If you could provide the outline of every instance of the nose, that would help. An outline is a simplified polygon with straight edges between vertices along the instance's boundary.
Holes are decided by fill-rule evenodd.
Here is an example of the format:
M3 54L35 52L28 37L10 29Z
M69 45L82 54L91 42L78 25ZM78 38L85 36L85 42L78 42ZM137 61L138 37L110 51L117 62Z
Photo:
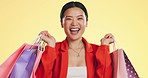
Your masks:
M76 26L77 24L77 20L73 19L72 24L72 26Z

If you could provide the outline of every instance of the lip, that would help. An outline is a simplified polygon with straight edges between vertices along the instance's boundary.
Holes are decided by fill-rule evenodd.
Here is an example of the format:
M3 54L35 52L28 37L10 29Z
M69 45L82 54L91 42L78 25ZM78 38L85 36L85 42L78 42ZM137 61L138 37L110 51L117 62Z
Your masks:
M79 31L81 29L79 28L70 28L70 31Z
M78 32L80 31L80 28L70 28L70 30L71 34L75 35L79 33Z

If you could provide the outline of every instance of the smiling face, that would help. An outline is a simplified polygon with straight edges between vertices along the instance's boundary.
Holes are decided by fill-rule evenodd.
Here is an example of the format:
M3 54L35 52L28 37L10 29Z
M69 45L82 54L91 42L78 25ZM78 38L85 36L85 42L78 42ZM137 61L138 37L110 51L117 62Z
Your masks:
M81 38L82 38L82 36L85 30L85 27L87 27L87 23L85 14L82 9L76 7L70 8L65 11L63 20L62 21L62 29L63 27L68 39L73 40L77 40Z

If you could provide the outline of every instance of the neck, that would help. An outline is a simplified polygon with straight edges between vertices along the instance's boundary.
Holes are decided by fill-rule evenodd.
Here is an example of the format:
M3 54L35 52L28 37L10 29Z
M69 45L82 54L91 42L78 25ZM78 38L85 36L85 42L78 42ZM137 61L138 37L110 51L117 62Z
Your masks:
M68 40L68 44L70 47L74 49L79 48L83 45L82 38L75 40L66 39Z

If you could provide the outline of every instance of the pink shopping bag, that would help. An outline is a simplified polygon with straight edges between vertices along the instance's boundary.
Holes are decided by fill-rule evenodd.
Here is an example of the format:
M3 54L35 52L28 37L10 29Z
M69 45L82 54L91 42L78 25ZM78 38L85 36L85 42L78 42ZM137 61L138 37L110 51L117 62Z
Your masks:
M38 50L36 59L34 65L30 78L36 78L36 77L35 73L40 62L42 55L43 51L39 50Z
M24 44L18 49L10 56L8 58L4 63L0 65L0 78L9 78L10 75L15 64L21 55L22 53L23 52L27 49L29 49L35 46L39 47L38 48L37 56L36 57L32 71L33 72L28 72L31 74L30 78L36 78L35 73L39 63L42 55L42 50L44 49L43 45L44 47L44 42L39 38L43 35L40 35L34 40L33 45L25 44L27 43ZM30 65L28 65L27 69L31 68L30 67ZM42 46L41 44L42 42Z
M22 54L22 52L23 52L28 49L32 47L34 45L30 45L25 43L26 44L24 44L18 49L9 57L8 58L5 62L0 65L0 78L9 78L10 74L11 75L13 67L14 67L17 61ZM36 78L35 73L39 64L43 51L39 50L37 52L36 60L35 60L33 68L31 74L30 78Z
M115 51L111 53L112 60L113 70L113 78L139 78L139 77L133 66L125 53L123 49L119 49L115 50Z
M15 64L17 60L20 56L21 54L25 49L30 47L29 45L28 47L26 43L24 44L11 55L5 62L0 65L0 78L8 78L11 72L13 67Z

